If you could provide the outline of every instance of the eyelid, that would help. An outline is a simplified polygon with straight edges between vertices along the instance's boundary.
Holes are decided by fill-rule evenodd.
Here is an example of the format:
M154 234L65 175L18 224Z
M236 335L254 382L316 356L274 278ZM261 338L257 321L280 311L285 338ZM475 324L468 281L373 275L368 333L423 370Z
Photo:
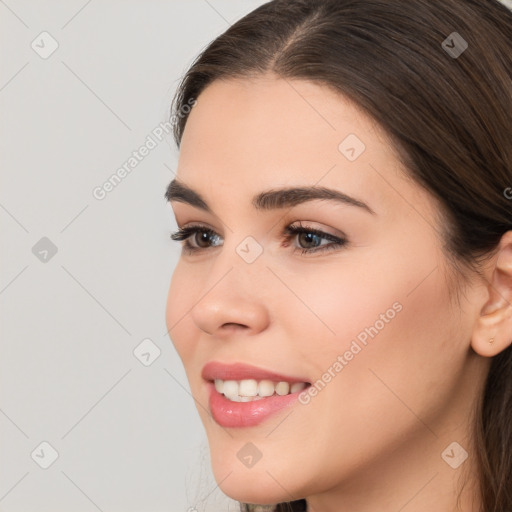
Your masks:
M337 236L323 230L304 225L299 221L299 225L289 224L284 228L281 237L286 243L281 247L288 247L290 240L299 235L305 233L312 234L324 240L329 240L329 244L321 245L311 248L300 248L294 247L294 252L300 250L302 254L312 255L347 246L348 242L346 235ZM170 234L173 240L182 242L182 248L189 254L205 251L222 245L203 247L198 247L190 244L189 239L198 232L206 233L210 236L220 236L216 231L209 227L199 223L180 227L177 232Z
M327 238L331 237L330 238L334 240L346 239L347 235L341 231L336 229L330 228L314 227L315 222L313 221L299 221L288 223L284 230L290 232L296 230L304 230L310 232L314 232L318 233ZM328 228L331 231L327 231Z
M314 223L316 221L296 221L290 222L282 229L286 232L289 232L295 228L307 230L311 232L316 232L338 239L343 239L347 238L347 235L341 231L331 228L335 233L329 232L322 228L315 227L308 224L304 225L305 222ZM194 229L213 232L217 235L221 234L213 228L199 221L193 221L181 227L178 223L178 229L173 235L179 235L184 232Z

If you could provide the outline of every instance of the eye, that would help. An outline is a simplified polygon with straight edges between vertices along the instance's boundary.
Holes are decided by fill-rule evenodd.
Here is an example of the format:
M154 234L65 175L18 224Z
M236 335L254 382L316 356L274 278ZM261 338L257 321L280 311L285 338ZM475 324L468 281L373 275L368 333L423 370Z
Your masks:
M183 242L182 246L188 254L196 251L200 251L208 248L209 244L212 240L216 241L220 239L219 235L211 229L204 226L189 226L179 229L171 234L171 239L177 241Z
M285 229L285 233L284 237L285 241L285 246L292 239L296 237L299 243L302 247L301 254L315 253L332 250L345 246L348 242L345 238L341 238L314 228L303 226L300 222L298 226L287 226ZM322 240L331 242L327 244L322 244ZM300 250L299 248L295 248L294 251Z
M291 240L297 238L300 247L294 247L294 252L299 251L304 254L316 253L336 249L346 245L347 240L322 231L299 224L298 226L286 226L282 235L283 243L282 247L288 247ZM171 234L171 239L177 241L183 242L182 246L186 253L194 253L199 251L203 251L212 247L224 245L221 243L216 243L222 238L216 232L206 226L196 225L178 229L177 231ZM321 242L327 241L331 243L325 244Z

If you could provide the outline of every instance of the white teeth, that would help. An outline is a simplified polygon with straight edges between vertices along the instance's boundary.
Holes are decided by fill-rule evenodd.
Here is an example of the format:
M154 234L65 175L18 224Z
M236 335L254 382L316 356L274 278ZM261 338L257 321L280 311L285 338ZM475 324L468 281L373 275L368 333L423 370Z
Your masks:
M247 379L239 381L231 380L224 381L216 378L214 382L216 391L232 401L237 402L247 402L257 400L274 395L284 396L290 393L295 393L306 388L307 384L303 382L295 383L291 384L285 381L275 382L268 380L262 380L258 382L254 379Z
M239 396L239 384L237 381L229 380L228 381L224 381L223 390L224 395L229 398L235 397Z
M276 385L275 389L277 394L281 396L286 395L288 394L290 390L290 386L289 383L285 382L280 382Z
M223 381L219 379L215 379L214 384L215 382L215 388L217 392L222 394L223 392L224 385L224 381Z
M264 397L268 397L274 394L275 388L274 383L271 381L267 380L263 380L259 383L258 392L259 396Z
M305 389L306 385L305 383L295 383L293 384L292 384L290 389L290 393L294 393L302 390Z
M240 381L239 390L239 395L246 397L253 397L257 396L258 392L258 384L256 380L251 379L249 380L244 380Z

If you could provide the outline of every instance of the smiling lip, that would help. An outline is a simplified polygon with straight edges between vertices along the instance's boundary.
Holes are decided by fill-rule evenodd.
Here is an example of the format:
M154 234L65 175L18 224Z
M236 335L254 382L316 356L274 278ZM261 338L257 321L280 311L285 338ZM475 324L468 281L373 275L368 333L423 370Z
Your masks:
M203 367L202 376L205 380L213 382L215 379L228 380L243 380L247 379L262 380L270 380L276 382L288 382L292 384L300 382L307 382L307 380L300 378L287 376L242 363L226 364L218 362L209 362Z
M282 396L276 395L255 401L245 402L233 402L215 390L214 379L229 380L237 380L254 379L258 381L263 380L270 380L276 382L286 382L290 383L305 382L309 384L306 379L286 376L242 363L224 364L217 362L210 362L203 367L202 376L206 381L209 394L209 407L214 420L220 425L227 428L235 428L256 426L274 414L296 402L300 391Z

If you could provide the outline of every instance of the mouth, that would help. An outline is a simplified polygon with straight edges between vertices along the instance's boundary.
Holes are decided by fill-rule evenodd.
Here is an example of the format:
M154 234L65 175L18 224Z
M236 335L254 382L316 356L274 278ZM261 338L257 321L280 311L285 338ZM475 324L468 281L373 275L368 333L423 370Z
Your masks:
M275 396L283 396L298 393L306 388L310 384L305 382L298 382L292 383L285 381L280 381L276 382L266 379L258 381L254 379L245 379L240 381L230 380L215 379L214 384L215 390L229 400L235 402L245 402L256 401Z
M236 428L241 427L256 426L277 412L296 403L299 394L312 384L302 378L283 375L270 371L240 363L226 365L216 362L210 362L203 368L202 377L206 380L209 391L209 406L213 418L220 426Z

